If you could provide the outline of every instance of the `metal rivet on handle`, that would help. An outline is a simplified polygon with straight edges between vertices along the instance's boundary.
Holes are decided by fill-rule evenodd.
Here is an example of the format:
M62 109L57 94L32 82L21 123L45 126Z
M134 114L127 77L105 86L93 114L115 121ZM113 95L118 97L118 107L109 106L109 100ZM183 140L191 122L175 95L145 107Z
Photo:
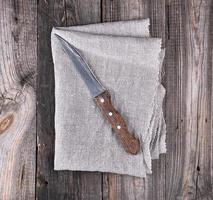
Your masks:
M108 113L110 117L111 116L114 114L111 112Z
M104 100L102 97L100 100L103 104Z
M121 126L119 125L117 125L117 129L121 129Z

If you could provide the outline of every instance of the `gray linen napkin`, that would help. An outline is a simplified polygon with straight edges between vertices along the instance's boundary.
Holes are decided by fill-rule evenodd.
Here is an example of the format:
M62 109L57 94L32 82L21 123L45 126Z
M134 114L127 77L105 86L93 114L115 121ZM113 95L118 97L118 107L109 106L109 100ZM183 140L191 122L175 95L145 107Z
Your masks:
M149 19L137 20L69 27L53 28L51 39L55 74L55 130L56 134L55 145L55 157L54 170L63 170L97 171L133 175L131 176L145 177L147 173L151 173L151 159L157 159L160 153L166 153L165 137L166 131L162 108L162 104L165 93L165 89L160 83L161 70L164 54L164 50L161 49L161 38L151 38L149 34ZM105 87L108 88L112 96L112 100L115 106L124 117L130 129L141 141L141 152L134 156L126 153L118 142L110 127L91 98L89 92L66 54L61 47L61 45L55 36L55 32L76 47Z

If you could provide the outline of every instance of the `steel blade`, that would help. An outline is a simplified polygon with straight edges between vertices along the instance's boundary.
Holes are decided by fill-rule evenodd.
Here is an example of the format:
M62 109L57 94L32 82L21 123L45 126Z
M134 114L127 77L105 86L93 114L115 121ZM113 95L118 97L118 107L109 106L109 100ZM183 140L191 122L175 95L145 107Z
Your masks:
M76 48L63 38L60 36L56 34L55 34L56 36L59 40L63 47L63 48L69 57L72 61L76 69L87 86L92 96L92 97L96 97L102 93L106 90L98 80L94 74L89 66L77 50Z

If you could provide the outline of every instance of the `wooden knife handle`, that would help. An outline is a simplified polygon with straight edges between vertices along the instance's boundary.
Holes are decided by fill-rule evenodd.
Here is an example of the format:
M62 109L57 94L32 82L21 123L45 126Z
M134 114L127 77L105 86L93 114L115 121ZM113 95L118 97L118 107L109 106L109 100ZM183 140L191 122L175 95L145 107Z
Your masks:
M107 91L106 91L99 95L100 96L95 97L95 101L103 114L108 121L111 125L118 138L119 138L124 148L128 153L136 155L140 150L140 144L139 140L129 133L128 128L124 120L117 110L114 108L111 102L111 96L109 92Z

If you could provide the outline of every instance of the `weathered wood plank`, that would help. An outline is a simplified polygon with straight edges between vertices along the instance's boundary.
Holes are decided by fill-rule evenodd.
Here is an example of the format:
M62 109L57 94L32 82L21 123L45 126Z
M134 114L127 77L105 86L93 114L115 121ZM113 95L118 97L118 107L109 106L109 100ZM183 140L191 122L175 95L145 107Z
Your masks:
M189 1L169 0L166 5L168 28L167 42L166 73L167 96L166 101L166 116L168 129L167 140L167 144L168 152L166 156L167 165L166 168L166 199L212 199L212 170L210 162L207 158L211 159L212 151L212 134L210 122L211 116L211 110L210 112L212 97L212 65L209 66L208 53L210 42L209 31L210 7L211 1Z
M168 31L166 43L166 49L165 72L167 93L166 98L166 111L167 133L167 143L166 166L166 199L184 199L183 195L182 190L184 186L185 176L184 171L187 173L187 171L183 170L184 166L187 167L187 163L185 163L187 157L185 157L185 150L188 148L185 141L186 139L186 102L186 96L187 67L186 60L185 35L185 25L184 27L185 15L183 1L174 0L172 1L166 1L166 13L167 27Z
M127 176L122 175L108 174L104 174L104 179L105 181L103 187L104 187L104 191L108 193L108 195L104 193L104 198L112 200L117 199L123 199L121 200L130 199L145 199L146 193L146 188L147 184L146 182L149 178L145 181L144 179ZM116 0L112 1L104 0L102 2L102 21L105 22L113 21L126 20L144 18L148 18L149 8L149 2L144 0L140 1L136 1L128 0L130 1Z
M209 108L211 100L211 95L210 95L204 103L202 98L196 98L192 100L188 97L186 88L193 85L194 83L187 82L192 78L188 75L188 69L191 73L192 69L186 68L188 59L193 59L192 54L186 55L186 49L184 45L187 40L190 41L192 37L186 38L184 33L194 33L194 30L190 30L186 31L185 24L186 14L184 1L167 1L165 12L164 10L163 3L151 1L149 5L149 15L151 19L151 32L152 36L159 36L163 38L163 46L167 46L166 60L165 62L167 95L166 102L166 116L168 128L168 136L167 140L168 146L167 164L164 169L165 161L165 156L159 161L154 161L153 164L154 168L153 169L152 181L146 181L146 199L165 199L165 195L167 195L167 199L198 198L203 198L210 199L212 194L211 182L212 178L210 174L211 170L207 161L203 168L208 168L209 176L201 176L201 189L198 190L198 182L194 185L193 180L199 181L196 169L200 170L200 167L197 167L194 163L194 169L187 173L191 165L189 158L192 156L193 152L187 143L189 139L188 127L186 113L186 108L190 108L194 101L197 101L197 105L206 105L203 107L199 106L201 113L204 112L203 116L211 115L207 108ZM124 8L119 5L120 1L107 2L109 14L104 13L110 21L123 19L117 14L123 10L127 11L125 3ZM200 33L202 40L204 40L202 36L204 32L206 33L204 42L206 45L209 24L208 23L209 15L202 13L200 18L202 19L199 23L201 27ZM122 194L121 189L117 190L114 188L120 188L121 184L114 176L110 179L113 180L110 196L115 195L111 198L121 198ZM201 133L202 142L204 147L201 150L205 152L199 154L199 157L207 158L207 155L211 156L211 140L204 140ZM203 94L211 94L207 89L211 90L211 86L206 85L213 80L207 81L206 72L203 76L203 82L198 84L198 86L203 85ZM207 5L210 7L209 2L204 2L203 4L195 3L204 7L194 6L198 9L196 13L200 13L200 9L205 10ZM206 122L201 124L201 130L206 130L206 134L211 133L210 126L205 125ZM192 141L198 138L191 133L190 138ZM189 8L188 13L192 12L193 8ZM206 48L203 48L201 55L204 53ZM194 126L194 131L198 131L198 128ZM124 13L124 19L129 19ZM202 55L199 59L201 66ZM196 149L198 144L194 143ZM195 162L197 160L190 158ZM191 182L194 186L190 186ZM197 88L194 84L193 87ZM193 40L197 40L195 37ZM189 49L195 49L189 47ZM205 197L204 193L207 193Z
M166 165L165 155L160 155L160 158L152 161L152 175L149 176L146 181L147 185L146 190L146 198L144 199L151 200L165 200L166 188L166 184L165 163ZM165 44L166 38L166 19L165 4L165 0L150 0L149 3L149 7L150 29L150 33L152 37L157 37L162 38L162 48L166 48L166 42ZM165 75L162 71L162 77L163 81L165 79ZM162 70L163 72L165 67L165 66L163 66ZM162 84L166 87L165 83ZM164 107L164 111L165 113L165 109Z
M103 20L106 21L123 20L143 18L150 17L150 32L153 37L160 37L164 40L162 46L165 47L165 0L159 1L104 1L104 10L102 11L103 15ZM118 181L115 177L109 175L109 181L111 181L111 185L109 185L109 190L113 192L109 194L113 197L109 197L112 199L117 197L117 199L131 199L138 195L139 199L141 198L146 199L165 199L165 156L159 161L153 161L153 176L147 176L146 180L138 179L137 180L141 187L140 187L139 192L134 185L133 190L136 189L133 193L130 192L125 194L123 198L119 198L124 191L114 189L121 187L122 181ZM130 191L128 189L132 181L127 181L128 183L124 189L126 191ZM122 179L120 176L120 180ZM155 189L158 188L158 190Z
M213 184L212 168L209 164L209 159L213 152L213 148L211 139L212 135L210 123L211 115L210 107L211 103L211 89L209 86L209 82L213 78L208 74L212 72L212 65L209 66L208 57L208 50L212 51L209 46L210 44L209 31L210 25L210 9L212 5L212 1L210 0L204 1L199 0L195 1L189 1L185 3L187 16L186 16L187 60L188 71L187 84L187 114L187 136L186 138L187 144L190 148L188 172L188 188L184 187L184 193L190 197L191 193L194 193L193 198L201 200L213 199L212 188L213 190L212 182ZM191 187L193 191L189 191ZM212 12L211 17L213 17Z
M213 123L212 114L213 98L212 72L213 4L211 0L202 1L198 0L191 1L171 0L150 0L130 1L115 0L111 1L103 0L101 5L99 0L85 1L44 1L39 1L38 32L38 71L37 98L38 102L37 123L38 136L37 141L38 150L37 167L37 199L147 199L151 200L160 199L213 199L213 174L212 170L213 162ZM109 174L78 172L63 171L59 172L53 171L54 145L54 84L53 67L50 49L50 33L52 26L64 26L78 24L83 24L104 21L126 20L150 17L151 21L150 29L152 36L159 36L163 38L163 46L167 46L165 62L165 84L167 91L165 106L166 110L167 132L167 156L161 156L160 160L153 161L153 175L148 176L146 180L132 177ZM36 46L37 1L5 1L1 0L0 5L1 9L0 16L0 45L1 49L0 60L0 175L0 199L35 199L35 146L36 142L35 135L36 128L35 113L36 104L35 87L35 76L37 60Z
M103 0L102 3L102 22L108 22L113 21L126 20L143 18L147 18L149 13L148 14L149 10L148 8L149 6L149 2L146 0L126 0L128 1L122 0L115 0L111 1L107 0Z
M38 91L37 89L38 101L37 128L38 136L38 153L37 164L38 168L37 173L37 199L49 199L53 200L64 199L73 199L98 200L102 199L102 177L101 173L74 172L68 171L53 171L54 151L54 79L53 66L50 45L50 33L53 26L66 26L70 25L94 23L100 21L100 0L84 1L86 0L76 1L71 0L61 1L39 1L38 10L38 35L39 39L38 44Z
M93 23L97 23L101 22L101 0L77 0L79 1L71 0L67 0L65 1L66 15L66 24L67 26L80 25Z
M0 199L6 200L19 199L34 199L35 195L35 171L36 149L36 134L35 123L36 107L35 84L35 78L37 59L36 49L37 37L36 27L37 21L37 2L33 0L27 1L26 0L20 1L7 1L1 0L0 3L1 10L0 15L0 97L0 179Z

